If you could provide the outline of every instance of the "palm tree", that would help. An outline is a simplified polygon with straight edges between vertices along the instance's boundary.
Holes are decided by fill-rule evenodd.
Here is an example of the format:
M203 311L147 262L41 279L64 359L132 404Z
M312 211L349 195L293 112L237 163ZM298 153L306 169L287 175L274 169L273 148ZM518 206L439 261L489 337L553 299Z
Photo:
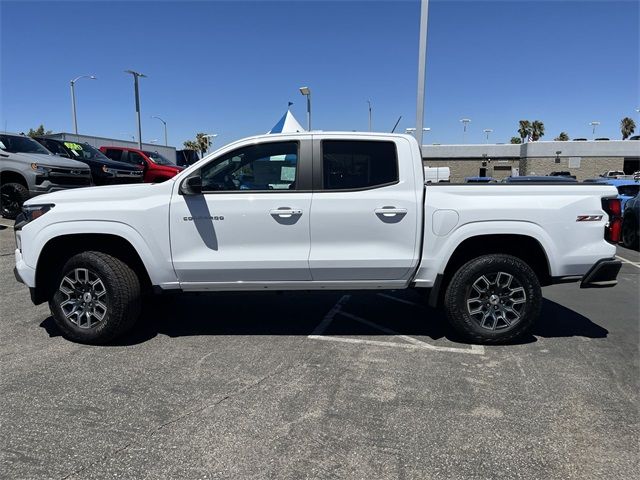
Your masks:
M196 139L195 141L198 147L197 149L201 154L201 156L205 156L204 155L207 151L209 147L209 138L206 133L197 133L196 135Z
M510 143L513 144L520 144L522 143L522 139L519 137L513 136L512 138L511 136Z
M636 126L634 120L628 117L626 117L621 120L620 125L621 132L622 136L622 140L629 138L635 131Z
M556 138L553 139L556 141L567 141L569 140L569 136L566 132L562 131Z
M518 133L522 141L522 143L531 136L532 132L532 127L531 123L527 120L520 120L519 122L519 126Z
M198 152L198 146L196 142L191 140L183 142L184 148L188 150L192 150Z
M543 122L539 121L540 120L536 120L532 122L531 127L531 140L534 141L538 141L543 135L544 137L544 132L545 130Z

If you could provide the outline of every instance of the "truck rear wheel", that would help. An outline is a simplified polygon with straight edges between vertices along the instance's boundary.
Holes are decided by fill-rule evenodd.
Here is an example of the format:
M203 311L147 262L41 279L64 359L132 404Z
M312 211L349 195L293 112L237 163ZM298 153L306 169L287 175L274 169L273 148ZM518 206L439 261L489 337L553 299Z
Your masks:
M29 199L29 191L25 186L19 183L7 183L0 186L0 208L2 216L9 219L15 219L21 211L24 202Z
M457 331L473 342L489 344L507 343L529 332L540 312L542 297L541 289L536 275L526 263L514 256L498 254L480 256L464 264L453 276L446 290L445 309L449 322Z
M57 288L49 303L50 309L56 323L66 338L82 343L95 344L107 343L129 330L135 323L139 315L141 293L139 280L134 271L119 259L101 252L89 251L77 254L67 261L58 277Z

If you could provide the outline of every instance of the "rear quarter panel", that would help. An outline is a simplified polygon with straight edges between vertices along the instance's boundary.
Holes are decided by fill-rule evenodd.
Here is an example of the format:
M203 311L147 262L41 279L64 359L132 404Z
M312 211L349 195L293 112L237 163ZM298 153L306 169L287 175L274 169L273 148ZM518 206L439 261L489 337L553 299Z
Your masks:
M577 275L583 275L591 265L601 258L615 256L615 246L604 240L604 229L608 219L607 215L602 209L601 198L605 196L617 196L615 187L590 184L562 185L526 185L490 184L486 185L435 185L426 187L425 204L425 223L421 264L416 275L416 285L431 287L437 275L443 273L452 254L462 242L472 237L494 234L516 234L529 236L537 240L545 251L551 275L555 277ZM576 222L578 215L602 215L601 221Z

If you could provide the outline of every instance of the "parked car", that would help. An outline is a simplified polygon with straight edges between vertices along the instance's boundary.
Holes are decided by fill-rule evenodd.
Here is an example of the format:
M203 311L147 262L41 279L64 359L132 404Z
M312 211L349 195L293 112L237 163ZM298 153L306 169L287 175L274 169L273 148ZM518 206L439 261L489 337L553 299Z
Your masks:
M595 138L595 141L610 141L610 138L604 137L598 137L600 138Z
M569 171L553 171L549 173L549 177L550 176L569 177L570 178L576 179L576 176L571 174L571 172Z
M491 177L476 176L474 177L465 177L465 183L496 183L497 181L495 178Z
M625 175L624 171L616 170L609 170L600 175L600 177L605 178L617 178L621 176L625 176Z
M100 151L113 160L143 167L144 172L143 177L145 183L157 183L165 181L173 177L183 169L157 152L145 151L137 149L117 146L101 146Z
M597 184L553 185L480 185L424 184L422 157L418 143L412 135L344 132L308 132L251 137L228 145L162 184L122 185L56 193L28 201L16 225L16 276L29 286L33 303L49 302L54 320L67 339L104 344L132 327L139 315L142 292L174 291L419 289L434 307L442 304L453 327L475 343L504 343L528 333L539 315L542 301L541 285L580 280L581 288L614 286L621 262L615 258L621 223L615 187ZM242 189L241 176L252 176L254 188Z
M639 249L640 227L640 192L634 197L627 201L623 216L622 229L622 243L626 248L635 249Z
M640 135L635 135L630 137L629 136L629 140L640 140Z
M39 137L35 139L50 151L56 155L80 161L86 164L90 167L94 185L105 185L129 183L142 183L143 179L143 167L127 163L115 161L105 156L101 151L86 143L79 143L42 137Z
M595 180L595 183L607 184L616 187L621 204L622 211L624 211L627 202L638 194L640 190L640 184L637 180L623 179L617 179L613 178L611 179L601 178Z
M575 138L571 141L587 141L587 139L585 138Z
M63 189L87 186L91 185L91 176L89 168L84 164L74 160L62 158L54 155L36 141L24 135L0 134L0 210L3 217L13 219L20 213L23 203L30 197Z
M575 178L562 176L541 176L529 175L527 176L520 176L508 177L503 181L506 183L571 183L577 183L577 180Z

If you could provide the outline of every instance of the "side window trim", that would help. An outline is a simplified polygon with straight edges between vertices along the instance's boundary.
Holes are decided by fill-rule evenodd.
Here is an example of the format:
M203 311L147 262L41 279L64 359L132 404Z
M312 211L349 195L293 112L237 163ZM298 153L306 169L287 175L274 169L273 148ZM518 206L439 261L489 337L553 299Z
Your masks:
M392 140L362 140L370 142L393 142L396 154L396 170L398 177L396 180L382 184L355 188L339 189L324 189L324 160L322 143L326 141L338 141L342 139L324 138L314 138L313 143L313 193L350 192L355 192L373 190L387 187L399 184L400 180L399 176L400 168L397 151L398 147L396 142Z

